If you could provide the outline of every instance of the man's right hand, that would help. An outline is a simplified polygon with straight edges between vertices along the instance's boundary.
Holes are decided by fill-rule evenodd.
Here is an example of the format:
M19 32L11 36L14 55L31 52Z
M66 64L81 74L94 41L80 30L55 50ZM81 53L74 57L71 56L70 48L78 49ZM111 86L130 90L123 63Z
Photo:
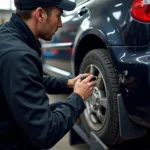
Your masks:
M84 80L78 79L76 83L75 84L74 88L74 92L78 94L82 97L83 100L87 99L88 97L92 95L94 86L96 85L96 82L95 81L91 81L93 77L93 75L88 75L90 76L87 76Z

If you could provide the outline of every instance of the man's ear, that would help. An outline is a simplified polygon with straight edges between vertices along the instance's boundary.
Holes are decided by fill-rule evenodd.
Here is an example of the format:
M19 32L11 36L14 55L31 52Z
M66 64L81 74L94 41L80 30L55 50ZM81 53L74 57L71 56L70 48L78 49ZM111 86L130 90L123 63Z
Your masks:
M35 16L38 21L42 23L46 18L47 15L45 11L40 7L38 7L35 11Z

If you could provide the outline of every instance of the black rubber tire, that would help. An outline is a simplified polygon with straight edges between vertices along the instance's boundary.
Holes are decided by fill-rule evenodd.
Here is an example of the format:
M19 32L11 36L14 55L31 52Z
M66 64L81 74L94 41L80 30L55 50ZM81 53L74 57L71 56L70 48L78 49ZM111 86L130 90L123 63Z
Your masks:
M96 49L91 51L84 57L84 58L80 67L80 73L84 73L85 68L89 65L92 64L96 65L100 70L104 78L106 86L107 92L107 99L108 103L107 104L106 119L102 128L98 131L94 131L89 125L85 117L84 113L81 114L81 121L84 128L87 134L88 134L89 136L91 131L95 133L105 144L110 145L115 145L120 143L123 141L119 134L119 121L118 116L117 99L117 95L119 92L119 87L117 74L112 61L106 49Z

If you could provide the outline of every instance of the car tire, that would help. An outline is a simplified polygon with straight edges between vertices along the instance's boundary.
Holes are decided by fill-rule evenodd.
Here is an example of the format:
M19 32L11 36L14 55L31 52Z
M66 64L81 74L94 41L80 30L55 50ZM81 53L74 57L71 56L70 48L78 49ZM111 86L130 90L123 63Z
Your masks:
M85 99L86 108L82 114L81 115L81 121L86 133L90 136L90 133L93 132L106 144L109 145L113 145L121 143L123 141L119 134L119 121L118 117L117 98L118 93L119 95L119 90L118 77L113 63L110 56L106 49L96 49L91 51L84 57L84 58L81 64L80 69L80 73L91 73L99 78L101 78L96 81L96 86L92 95L86 101Z

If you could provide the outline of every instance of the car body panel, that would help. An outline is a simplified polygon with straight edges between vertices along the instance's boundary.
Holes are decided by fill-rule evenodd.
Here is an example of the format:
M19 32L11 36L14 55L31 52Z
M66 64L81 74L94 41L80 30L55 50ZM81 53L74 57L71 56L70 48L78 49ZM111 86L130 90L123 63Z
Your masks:
M128 73L124 80L131 78L134 79L132 83L133 84L127 85L129 84L123 83L121 85L121 92L123 97L124 103L128 112L128 113L132 119L140 124L150 127L150 115L149 117L150 111L150 103L149 99L150 95L149 90L150 92L150 44L140 47L126 47L118 46L108 47L109 50L110 48L113 52L113 57L116 62L116 66L117 71L122 72L126 69Z

